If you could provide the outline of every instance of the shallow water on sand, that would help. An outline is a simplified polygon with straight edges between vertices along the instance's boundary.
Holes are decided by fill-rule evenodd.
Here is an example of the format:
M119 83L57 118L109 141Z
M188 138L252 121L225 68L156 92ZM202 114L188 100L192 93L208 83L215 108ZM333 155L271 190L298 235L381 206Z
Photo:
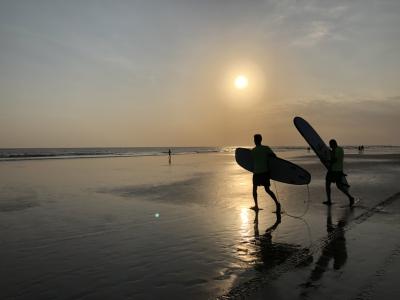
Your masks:
M320 203L324 200L324 170L315 157L308 155L292 160L311 172L313 179L310 187L273 184L272 189L276 191L286 213L279 224L275 215L273 202L259 189L261 211L257 214L248 208L253 205L251 193L251 175L236 165L232 153L204 154L174 156L170 166L165 157L139 157L1 162L0 177L0 266L5 276L0 284L1 298L24 299L87 299L110 298L114 299L183 298L201 299L217 297L259 274L275 268L297 252L307 259L312 242L326 235L326 207ZM332 223L342 218L351 218L396 191L396 174L400 169L399 163L373 162L356 157L346 167L354 193L363 199L353 212L342 206L348 203L333 187L333 198L336 203L332 209ZM303 219L290 217L286 214L299 216L305 214Z

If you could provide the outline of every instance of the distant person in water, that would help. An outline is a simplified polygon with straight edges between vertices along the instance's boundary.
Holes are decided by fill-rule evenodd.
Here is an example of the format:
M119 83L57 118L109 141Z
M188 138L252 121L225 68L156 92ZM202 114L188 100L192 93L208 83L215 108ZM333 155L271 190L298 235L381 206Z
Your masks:
M254 142L256 146L251 150L254 165L253 176L253 195L255 206L251 209L257 210L259 209L258 204L257 194L257 190L258 186L263 186L267 194L271 196L274 201L276 205L276 209L277 213L280 213L281 207L274 193L270 189L270 182L269 157L276 157L275 153L267 146L261 144L262 138L261 134L254 134Z
M171 164L171 153L172 153L170 148L168 152L169 160L169 164Z
M345 194L349 199L349 203L350 207L354 205L354 198L348 191L348 186L343 183L342 180L344 175L343 170L344 153L343 148L338 146L336 140L332 139L329 143L331 149L330 156L329 167L328 171L326 175L326 187L327 201L322 202L327 205L332 205L331 198L331 183L336 183L337 188Z

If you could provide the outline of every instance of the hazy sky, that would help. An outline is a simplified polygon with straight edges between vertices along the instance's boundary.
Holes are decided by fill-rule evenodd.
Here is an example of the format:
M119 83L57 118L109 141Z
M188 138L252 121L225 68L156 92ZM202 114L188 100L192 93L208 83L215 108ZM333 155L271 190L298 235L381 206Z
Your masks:
M399 144L400 94L400 0L297 1L281 0L270 1L198 0L92 1L54 0L44 1L0 0L0 147L147 146L206 146L251 144L254 132L262 133L268 145L304 145L292 122L293 116L304 116L326 140L334 136L341 144ZM236 89L232 83L237 74L248 76L249 86L243 90Z

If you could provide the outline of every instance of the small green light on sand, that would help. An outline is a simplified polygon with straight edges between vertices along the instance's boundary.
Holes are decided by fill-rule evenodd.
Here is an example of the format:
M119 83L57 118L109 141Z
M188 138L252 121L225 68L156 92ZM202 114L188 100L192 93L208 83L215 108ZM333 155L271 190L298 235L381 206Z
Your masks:
M159 213L155 213L155 217L158 218L159 218L160 214Z

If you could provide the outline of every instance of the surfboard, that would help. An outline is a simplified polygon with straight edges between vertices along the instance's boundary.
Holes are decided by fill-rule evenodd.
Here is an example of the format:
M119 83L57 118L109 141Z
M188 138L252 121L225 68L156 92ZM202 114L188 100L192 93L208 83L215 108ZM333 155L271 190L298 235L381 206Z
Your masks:
M278 181L284 183L296 185L302 185L310 183L311 179L310 173L297 165L286 160L276 157L270 157L269 162L270 176L272 180ZM250 172L253 172L253 158L250 149L244 148L237 148L235 151L235 158L237 163L243 168Z
M330 149L314 129L307 121L300 117L296 116L293 121L296 128L316 154L324 166L328 169L329 167ZM349 188L350 186L347 181L346 176L342 176L341 184L345 187Z

